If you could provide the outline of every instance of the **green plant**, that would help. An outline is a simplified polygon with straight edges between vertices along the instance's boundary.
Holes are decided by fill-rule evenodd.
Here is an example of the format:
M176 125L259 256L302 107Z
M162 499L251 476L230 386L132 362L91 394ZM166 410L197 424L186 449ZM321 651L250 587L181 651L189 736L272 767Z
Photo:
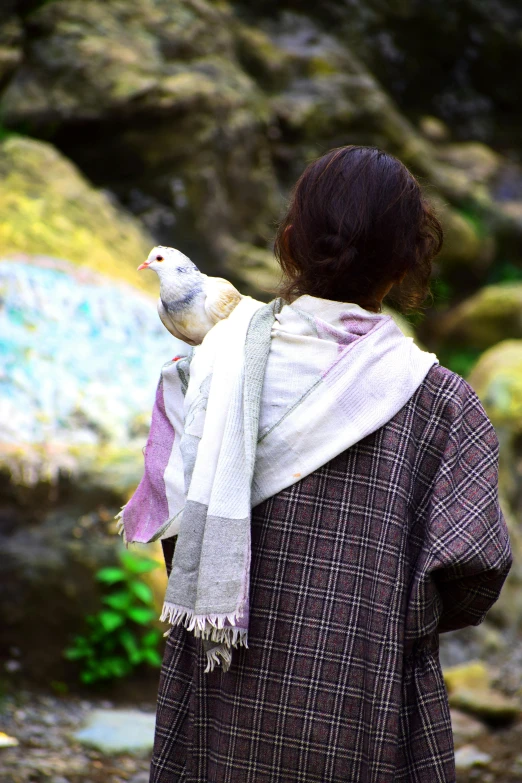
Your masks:
M121 550L119 554L120 566L103 568L96 573L96 579L106 586L107 594L102 597L103 608L95 614L86 616L87 632L75 636L71 645L63 652L67 659L81 662L80 679L85 684L125 677L141 664L157 667L161 665L161 657L158 649L162 634L158 628L150 628L150 624L157 616L154 606L153 593L149 586L139 579L140 575L159 567L155 561L127 550Z
M499 261L492 267L486 280L486 284L494 284L506 282L520 282L522 279L522 267L508 260L502 260L504 261Z
M439 277L433 279L430 286L433 297L433 306L435 310L447 309L448 306L455 293L454 288L451 284Z
M440 363L463 377L467 377L483 352L483 349L467 347L468 348L441 348L437 353Z

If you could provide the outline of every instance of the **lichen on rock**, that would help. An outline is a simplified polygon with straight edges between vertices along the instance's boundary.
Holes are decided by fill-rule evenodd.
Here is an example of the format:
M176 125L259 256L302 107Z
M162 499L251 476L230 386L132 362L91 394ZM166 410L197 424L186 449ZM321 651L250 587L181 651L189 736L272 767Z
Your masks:
M0 256L17 252L58 257L103 273L109 277L123 279L137 287L153 290L149 280L145 281L135 273L137 266L147 255L154 243L138 222L119 208L107 194L94 189L73 164L48 143L11 135L0 142Z
M155 389L162 365L185 346L167 333L159 321L153 298L129 286L67 263L44 257L21 256L0 260L0 331L2 335L2 350L0 356L0 467L9 471L14 481L27 484L57 480L61 473L89 485L103 487L123 497L139 481L143 463L142 451L148 428L136 428L135 421L151 413Z

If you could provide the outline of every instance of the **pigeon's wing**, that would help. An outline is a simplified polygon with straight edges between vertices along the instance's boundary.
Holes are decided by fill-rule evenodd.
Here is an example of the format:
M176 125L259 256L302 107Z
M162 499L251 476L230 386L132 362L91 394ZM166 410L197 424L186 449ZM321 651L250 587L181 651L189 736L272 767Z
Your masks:
M205 311L210 320L215 323L227 317L241 300L242 296L238 290L228 281L222 278L205 276L204 289L206 294L206 298L204 302Z
M161 321L167 330L175 337L191 345L196 345L189 338L177 329L163 303L160 297L157 302L157 309Z

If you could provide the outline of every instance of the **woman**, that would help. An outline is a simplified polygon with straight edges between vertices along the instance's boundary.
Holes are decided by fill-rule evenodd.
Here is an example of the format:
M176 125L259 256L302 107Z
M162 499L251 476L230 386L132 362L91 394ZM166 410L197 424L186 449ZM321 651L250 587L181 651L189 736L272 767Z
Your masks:
M439 633L480 623L497 599L512 562L508 533L498 500L498 438L476 394L463 378L434 361L405 404L378 428L252 510L249 645L235 650L229 670L207 670L203 642L180 625L173 627L167 640L159 688L151 783L261 783L265 781L288 783L387 783L405 781L450 783L455 780L454 751L448 703L438 656ZM315 319L312 336L327 350L330 331L336 330L336 350L364 346L370 329L380 322L381 302L386 293L402 312L418 310L428 294L432 260L442 245L442 230L413 176L397 159L375 148L350 146L333 150L309 165L298 181L276 238L275 251L286 278L281 294L288 308L295 305L304 325L317 312L335 312L335 324ZM343 321L342 303L350 303L356 318ZM163 541L168 571L173 550L172 539ZM361 372L361 399L372 394ZM295 362L308 363L296 342ZM386 399L387 375L377 392ZM310 430L319 442L322 434L309 421ZM346 427L351 420L351 407L346 410Z

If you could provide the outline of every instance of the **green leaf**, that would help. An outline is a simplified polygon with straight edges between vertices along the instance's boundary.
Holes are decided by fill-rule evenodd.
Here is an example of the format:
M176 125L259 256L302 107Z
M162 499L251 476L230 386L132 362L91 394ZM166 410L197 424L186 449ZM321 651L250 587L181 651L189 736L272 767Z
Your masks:
M162 659L158 651L150 648L141 651L142 660L148 663L153 666L157 667L161 666Z
M150 605L153 604L153 592L149 586L142 582L132 582L128 585L136 597L137 597L146 604Z
M108 676L122 677L129 673L132 667L130 666L128 661L123 656L115 656L105 660L105 671Z
M126 591L122 590L112 594L103 598L103 602L112 608L118 610L126 610L132 603L132 596Z
M109 584L113 584L119 581L123 581L125 578L125 573L122 569L114 567L107 567L99 570L96 574L96 578L100 581Z
M123 628L119 633L119 639L122 645L129 656L131 656L138 652L138 646L136 638L134 634L128 628Z
M159 563L153 560L134 553L127 550L122 550L120 553L120 558L125 568L132 574L137 574L149 572L159 567Z
M119 613L115 611L105 610L100 612L98 616L103 627L105 631L110 632L121 626L124 622L124 617Z
M130 607L127 613L129 618L136 622L136 623L144 625L156 618L156 612L150 609L142 607Z
M157 647L159 644L162 637L161 631L154 629L144 634L141 640L141 645L144 647Z
M63 652L64 657L69 660L78 660L85 657L89 654L88 651L73 647L69 648L66 648Z

